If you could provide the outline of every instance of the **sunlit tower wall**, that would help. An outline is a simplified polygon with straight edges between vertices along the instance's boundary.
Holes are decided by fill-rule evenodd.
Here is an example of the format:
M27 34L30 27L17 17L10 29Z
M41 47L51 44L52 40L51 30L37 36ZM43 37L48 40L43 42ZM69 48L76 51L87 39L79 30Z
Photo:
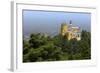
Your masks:
M68 25L66 23L62 23L64 24L61 24L61 35L64 36L65 36L68 30Z

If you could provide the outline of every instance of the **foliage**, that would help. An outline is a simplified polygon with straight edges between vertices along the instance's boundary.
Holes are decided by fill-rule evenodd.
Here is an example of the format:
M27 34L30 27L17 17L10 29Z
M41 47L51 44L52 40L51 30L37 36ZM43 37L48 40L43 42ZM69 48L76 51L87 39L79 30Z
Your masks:
M37 33L39 34L31 34L29 39L27 40L23 40L23 62L35 62L39 61L37 62L42 61L53 61L68 60L78 60L91 59L91 36L90 32L85 31L83 30L81 34L81 39L82 40L78 41L75 39L73 39L69 40L65 38L60 35L52 36L54 37L49 36L45 36L45 34Z

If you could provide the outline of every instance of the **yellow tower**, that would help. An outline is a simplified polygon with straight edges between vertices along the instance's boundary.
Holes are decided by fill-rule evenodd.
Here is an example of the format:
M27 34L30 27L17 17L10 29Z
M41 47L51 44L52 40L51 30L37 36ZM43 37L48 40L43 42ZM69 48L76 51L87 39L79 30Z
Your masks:
M64 23L62 24L61 25L61 35L64 36L65 36L68 30L68 26Z

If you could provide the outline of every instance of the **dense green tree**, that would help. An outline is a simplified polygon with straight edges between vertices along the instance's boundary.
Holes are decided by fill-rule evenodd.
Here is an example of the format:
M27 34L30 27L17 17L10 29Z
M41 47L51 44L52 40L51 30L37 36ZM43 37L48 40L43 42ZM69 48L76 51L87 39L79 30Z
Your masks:
M29 39L25 40L23 40L23 62L30 62L45 61L52 61L67 60L77 60L90 59L91 57L91 33L83 30L81 33L81 39L82 40L78 41L75 39L68 40L67 38L60 35L52 36L47 36L44 34L39 33L35 34L31 34Z

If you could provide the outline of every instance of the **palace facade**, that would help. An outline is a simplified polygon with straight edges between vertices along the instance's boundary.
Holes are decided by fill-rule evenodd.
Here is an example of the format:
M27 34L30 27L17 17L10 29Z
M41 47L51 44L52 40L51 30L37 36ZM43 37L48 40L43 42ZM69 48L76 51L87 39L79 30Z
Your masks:
M78 40L81 40L81 31L79 27L75 26L72 25L71 20L69 24L64 23L62 24L61 25L61 35L68 39L69 40L74 39L74 38Z

